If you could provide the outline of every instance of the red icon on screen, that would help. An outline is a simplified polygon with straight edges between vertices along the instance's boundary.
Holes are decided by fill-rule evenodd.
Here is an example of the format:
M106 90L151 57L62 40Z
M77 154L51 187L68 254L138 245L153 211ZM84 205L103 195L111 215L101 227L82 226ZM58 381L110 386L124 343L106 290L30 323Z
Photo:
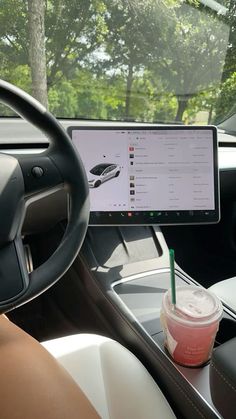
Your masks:
M134 151L134 147L130 146L129 149L129 151Z
M132 212L128 212L128 217L132 217Z

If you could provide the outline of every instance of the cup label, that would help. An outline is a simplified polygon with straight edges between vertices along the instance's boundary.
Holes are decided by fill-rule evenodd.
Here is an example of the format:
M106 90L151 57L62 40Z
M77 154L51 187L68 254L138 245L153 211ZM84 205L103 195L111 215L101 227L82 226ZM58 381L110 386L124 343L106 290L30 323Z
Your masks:
M170 353L173 355L174 352L176 348L177 344L177 342L173 337L169 331L167 327L166 329L166 335L168 348Z

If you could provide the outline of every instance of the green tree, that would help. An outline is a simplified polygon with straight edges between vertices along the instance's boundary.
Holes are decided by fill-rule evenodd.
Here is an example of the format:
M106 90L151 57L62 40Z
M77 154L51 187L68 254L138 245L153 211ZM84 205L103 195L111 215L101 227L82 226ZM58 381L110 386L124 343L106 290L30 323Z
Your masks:
M2 67L1 76L4 80L10 81L14 84L26 91L31 91L31 78L30 69L28 65L19 65L15 66L6 67L8 66L6 66ZM0 115L3 116L11 116L16 114L9 108L3 105L0 105Z
M101 43L103 39L103 34L106 30L104 19L105 6L102 0L61 0L44 0L41 2L46 4L45 13L45 36L46 54L48 85L50 87L54 85L63 77L71 78L78 64L85 63L87 58ZM32 40L29 31L29 16L27 6L28 3L21 0L0 0L0 60L2 55L4 58L4 63L5 68L21 64L30 65L29 52L34 47L29 47ZM30 11L33 3L29 0Z
M102 0L71 0L51 0L47 2L46 19L46 45L47 55L48 77L48 86L50 87L57 83L63 77L72 78L77 67L83 64L88 66L88 58L102 43L104 34L106 33L106 26L104 20L105 6Z
M227 12L224 18L225 23L229 26L229 38L225 60L224 66L222 74L222 82L224 83L236 70L236 5L235 0L230 0L226 2L226 6L228 7Z
M4 62L1 62L1 73L12 65L13 66L25 64L28 64L28 28L27 24L28 20L27 7L27 2L16 0L0 0L0 55L4 57Z
M125 119L136 119L135 106L132 102L137 102L137 95L134 89L135 81L140 79L147 70L152 74L152 85L158 89L161 80L161 84L165 90L164 96L170 99L171 118L173 114L173 104L176 103L176 113L174 117L175 121L182 121L190 99L206 91L214 91L219 83L227 45L228 35L228 28L219 15L201 6L198 0L190 0L185 2L172 0L165 0L157 2L153 0L148 0L144 2L140 0L119 0L111 2L107 0L106 4L107 8L106 23L109 30L106 39L106 49L107 59L100 64L100 69L106 72L123 74L125 82L125 102L124 115ZM172 95L176 96L177 101L172 100ZM157 109L155 119L159 108L156 101Z
M217 14L211 13L205 8L199 7L197 2L188 2L181 4L176 4L171 10L171 17L166 25L166 42L161 61L155 55L151 67L153 72L157 75L162 78L168 92L172 93L176 96L178 104L175 117L175 121L182 121L190 99L200 94L205 91L214 90L219 83L227 45L228 35L228 28Z
M154 13L155 0L148 0L144 2L140 0L133 1L121 0L111 2L108 0L106 2L107 11L106 16L106 23L108 31L105 41L106 43L106 48L105 50L108 55L107 61L103 63L103 68L112 70L114 72L122 74L125 79L125 100L124 119L134 119L130 112L131 110L132 87L136 76L142 74L152 56L154 48L157 52L162 41L161 25L157 25L156 20L161 21L162 18L161 7L158 13Z
M231 115L236 112L236 71L232 73L231 73L230 77L227 77L223 83L221 85L221 90L220 94L219 99L216 105L216 110L215 123L219 123Z
M229 26L229 39L225 61L222 75L221 92L218 99L216 109L215 123L218 123L229 116L235 112L236 90L236 81L235 77L236 71L236 5L235 0L230 0L226 2L228 10L224 18L225 23Z
M196 0L100 0L47 0L45 12L45 33L47 69L47 84L49 95L49 108L60 116L87 116L97 118L120 118L151 121L163 120L168 121L194 121L194 116L201 108L206 109L214 116L219 83L228 43L228 34L233 39L233 24L228 17L217 14ZM29 60L28 3L21 0L0 0L0 54L1 76L22 86L32 93L32 87L30 81ZM228 67L233 58L229 45L227 53ZM222 109L226 109L226 95L222 92L224 103ZM227 85L222 82L222 89L228 89ZM234 77L230 83L233 90ZM232 95L227 108L234 99Z

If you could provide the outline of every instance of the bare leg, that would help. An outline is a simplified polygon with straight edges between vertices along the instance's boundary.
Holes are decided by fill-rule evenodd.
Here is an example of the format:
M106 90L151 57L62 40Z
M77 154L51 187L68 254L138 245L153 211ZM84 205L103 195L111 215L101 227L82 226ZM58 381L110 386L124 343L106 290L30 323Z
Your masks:
M80 388L71 377L58 363L38 342L8 320L4 316L0 316L0 400L1 418L6 419L95 419L99 418L99 416Z

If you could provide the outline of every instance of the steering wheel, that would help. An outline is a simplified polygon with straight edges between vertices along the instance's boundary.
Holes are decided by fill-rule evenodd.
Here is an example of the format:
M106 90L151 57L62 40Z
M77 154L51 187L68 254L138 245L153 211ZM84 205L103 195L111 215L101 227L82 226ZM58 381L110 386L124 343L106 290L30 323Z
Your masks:
M0 153L0 313L6 312L25 303L40 294L56 282L66 271L71 265L81 246L87 229L89 213L89 196L87 179L81 160L68 135L60 124L40 103L20 89L0 79L0 102L7 105L23 118L41 130L49 139L49 148L41 154L12 155ZM66 188L69 198L68 203L68 224L63 238L57 249L47 261L29 274L27 271L21 234L22 226L27 206L31 202L61 188Z

